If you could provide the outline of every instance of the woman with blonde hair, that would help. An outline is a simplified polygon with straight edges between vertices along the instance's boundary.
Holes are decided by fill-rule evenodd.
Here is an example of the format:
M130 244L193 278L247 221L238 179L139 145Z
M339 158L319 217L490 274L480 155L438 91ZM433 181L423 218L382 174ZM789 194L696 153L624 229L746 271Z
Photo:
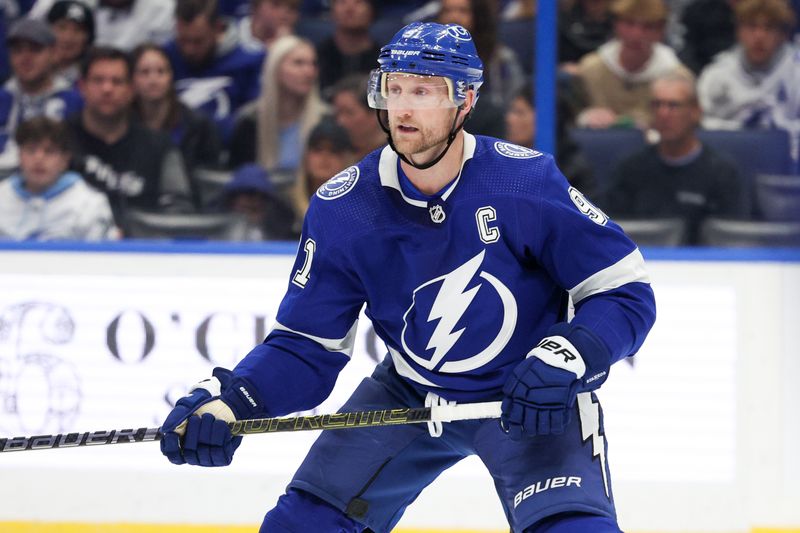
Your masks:
M301 162L304 148L308 134L328 109L319 96L317 57L313 44L308 40L289 34L274 41L262 70L261 92L256 100L243 107L238 116L231 143L229 166L235 168L243 164L256 162L269 171L276 185L282 186L294 184Z

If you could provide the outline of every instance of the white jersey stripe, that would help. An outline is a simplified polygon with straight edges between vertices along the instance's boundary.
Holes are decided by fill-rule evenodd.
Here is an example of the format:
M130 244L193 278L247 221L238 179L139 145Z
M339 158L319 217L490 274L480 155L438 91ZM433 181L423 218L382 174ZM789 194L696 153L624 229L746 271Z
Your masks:
M638 248L636 249L616 263L594 274L568 291L574 304L592 295L608 291L622 286L628 283L636 282L649 283L650 279L645 268L643 258Z
M340 339L331 339L315 336L291 329L277 322L276 322L271 331L285 331L307 338L316 342L322 346L326 350L330 352L339 352L344 354L348 357L352 357L355 342L358 320L356 320L351 327L346 336Z

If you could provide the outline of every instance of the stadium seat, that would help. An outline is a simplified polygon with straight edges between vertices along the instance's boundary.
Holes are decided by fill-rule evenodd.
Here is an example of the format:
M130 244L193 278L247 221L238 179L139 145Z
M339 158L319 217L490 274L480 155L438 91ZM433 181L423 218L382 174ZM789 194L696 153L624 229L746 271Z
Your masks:
M125 213L125 219L124 224L126 237L147 239L192 240L218 240L239 241L244 239L245 233L245 223L238 215L230 213L202 214L179 214L159 213L128 209Z
M790 137L785 130L698 130L699 139L733 162L741 174L744 181L744 188L752 199L755 189L755 178L757 174L791 174L793 163L791 158Z
M500 21L498 27L497 36L501 42L511 49L515 54L521 66L527 74L535 72L534 55L535 31L535 22L532 20L510 20L508 21Z
M726 247L800 247L800 223L782 222L747 221L710 218L703 223L700 232L700 243L704 245Z
M571 137L579 147L589 164L598 185L598 197L607 192L611 175L619 162L641 149L645 147L645 138L640 130L631 128L592 129L587 128L572 128L570 132Z
M757 174L756 179L756 202L759 214L764 220L773 221L785 221L800 222L800 176L796 175L766 174Z
M680 246L686 244L686 234L687 230L686 223L683 219L677 218L664 218L662 219L614 219L615 222L620 225L628 236L639 246Z
M207 210L215 207L225 184L231 181L232 177L232 171L226 170L221 170L201 167L194 170L192 177L194 184L197 188L200 202L202 209Z

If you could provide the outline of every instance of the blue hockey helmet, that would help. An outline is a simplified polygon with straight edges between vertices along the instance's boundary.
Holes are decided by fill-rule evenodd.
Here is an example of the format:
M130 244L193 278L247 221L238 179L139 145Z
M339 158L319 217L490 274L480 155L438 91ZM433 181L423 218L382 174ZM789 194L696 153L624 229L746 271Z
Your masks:
M470 34L465 28L456 24L442 24L427 22L415 22L406 26L396 33L389 43L381 48L378 60L379 68L372 72L369 83L368 100L370 107L377 109L386 109L389 96L387 86L388 74L399 73L429 77L436 76L444 78L447 88L447 98L445 102L454 107L460 106L466 98L468 89L475 90L475 101L478 96L478 91L483 82L483 65Z

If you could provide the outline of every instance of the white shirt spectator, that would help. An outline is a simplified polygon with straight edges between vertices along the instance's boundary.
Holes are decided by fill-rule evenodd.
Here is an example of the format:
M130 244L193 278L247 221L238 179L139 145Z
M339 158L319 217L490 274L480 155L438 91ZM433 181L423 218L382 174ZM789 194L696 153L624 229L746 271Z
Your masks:
M106 196L87 185L78 173L66 172L51 187L39 194L33 194L24 188L21 176L16 174L0 182L0 238L19 240L94 240L117 239L119 234L114 222L110 206Z
M778 128L794 130L792 123L797 121L796 112L792 104L792 93L796 91L800 76L800 51L789 44L785 43L765 69L754 69L748 64L740 47L736 47L717 55L714 61L703 70L698 83L698 94L704 114L702 124L706 129L729 129Z

